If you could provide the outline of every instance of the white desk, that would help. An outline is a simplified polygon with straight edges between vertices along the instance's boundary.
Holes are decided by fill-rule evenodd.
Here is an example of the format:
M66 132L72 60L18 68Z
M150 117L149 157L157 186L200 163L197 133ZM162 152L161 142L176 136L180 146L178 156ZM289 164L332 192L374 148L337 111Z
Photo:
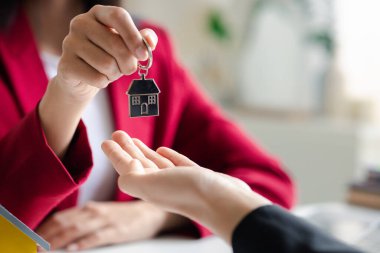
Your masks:
M302 206L294 210L293 213L305 219L326 232L347 243L362 249L366 252L373 253L380 253L380 210L371 209L342 203L321 203L319 204L314 204Z
M232 253L231 247L229 246L220 239L216 237L212 237L196 240L194 239L171 237L169 238L161 238L145 241L126 244L106 247L90 250L79 252L92 253L180 253L208 253L212 252L225 253ZM65 251L57 251L54 253L61 253Z

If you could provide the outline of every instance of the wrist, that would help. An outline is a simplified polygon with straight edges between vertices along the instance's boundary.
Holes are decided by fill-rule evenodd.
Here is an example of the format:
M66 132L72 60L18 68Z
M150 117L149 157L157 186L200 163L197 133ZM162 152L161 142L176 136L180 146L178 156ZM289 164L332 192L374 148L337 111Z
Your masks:
M220 191L216 194L211 194L211 191L203 195L202 205L202 210L198 210L201 215L199 221L211 230L215 234L224 239L227 243L231 244L232 235L234 230L244 217L254 210L263 206L269 205L272 203L265 198L251 190L235 188L236 189L227 189L224 191Z
M42 98L38 108L41 121L43 128L44 126L48 127L51 123L57 123L57 121L61 121L61 123L65 124L65 121L72 122L75 126L79 122L81 115L89 101L87 100L80 100L74 96L62 86L56 78L53 78L50 82L44 95Z
M79 104L86 104L98 93L99 89L93 86L88 85L80 83L76 84L70 83L64 79L59 75L58 75L53 78L49 84L49 86L55 93L60 95L64 100L69 103Z
M90 100L91 97L81 100L74 96L66 89L59 82L55 77L50 82L44 95L38 106L38 111L41 124L43 130L46 138L49 145L59 158L63 157L71 141L80 120L82 114L86 106Z

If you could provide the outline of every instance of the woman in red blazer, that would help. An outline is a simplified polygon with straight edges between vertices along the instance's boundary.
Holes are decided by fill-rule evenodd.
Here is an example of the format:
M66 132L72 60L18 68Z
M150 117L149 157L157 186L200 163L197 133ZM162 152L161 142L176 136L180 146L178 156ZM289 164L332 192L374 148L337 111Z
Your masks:
M116 190L116 180L112 182L115 187L112 196L103 201L89 202L83 206L78 205L83 184L89 176L94 162L98 156L94 153L97 146L91 145L92 138L102 131L101 124L113 123L112 130L120 129L141 140L154 150L163 145L177 150L202 166L242 179L254 190L276 203L288 208L294 203L294 190L291 180L278 163L253 143L211 103L176 59L168 36L162 29L144 22L137 22L137 27L127 12L122 8L111 6L95 6L85 13L96 1L10 0L1 2L2 24L0 42L0 203L53 244L53 248L75 248L76 242L91 241L90 247L150 238L161 232L186 226L195 227L200 237L210 233L198 224L189 222L183 217L166 212L154 206L134 198ZM147 59L147 53L142 36L154 50L154 65L149 71L149 77L155 79L160 88L160 117L128 118L128 100L125 94L132 80L140 78L136 73L137 61ZM110 107L110 113L89 113L94 117L85 124L81 119L91 105L102 92L106 92L106 102ZM48 78L49 68L55 64L46 64L44 53L58 57L55 75ZM113 189L100 184L96 189L97 194L86 201L97 200L96 195ZM90 129L95 129L95 134L90 135ZM118 1L100 1L107 3ZM98 108L104 108L98 103Z

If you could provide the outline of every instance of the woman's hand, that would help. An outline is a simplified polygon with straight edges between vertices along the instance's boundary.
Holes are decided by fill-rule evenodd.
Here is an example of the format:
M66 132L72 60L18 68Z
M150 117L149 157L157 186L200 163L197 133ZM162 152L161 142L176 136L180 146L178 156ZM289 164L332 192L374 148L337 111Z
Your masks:
M168 218L168 213L148 203L141 201L134 201L129 203L121 202L91 202L83 207L77 207L59 212L55 214L43 223L36 231L45 239L50 242L52 249L66 248L67 250L74 251L97 247L107 245L146 239L151 238L161 231Z
M120 175L119 180L119 186L124 192L154 204L166 210L180 214L198 221L229 242L233 231L240 220L253 209L270 204L270 201L252 191L247 184L240 180L226 175L202 168L186 157L168 148L159 148L156 152L150 149L137 139L131 139L125 132L118 131L113 134L112 139L104 142L102 148Z
M63 52L59 64L57 76L50 81L48 88L39 105L39 114L41 122L48 144L61 159L64 155L73 137L83 112L87 105L101 88L107 87L109 83L117 79L122 75L132 74L137 68L137 61L145 59L148 55L146 47L142 40L143 36L153 50L156 46L158 40L156 35L151 29L146 29L139 32L127 11L119 7L97 5L88 12L77 16L71 22L70 31L63 43Z
M93 90L97 90L101 88L105 88L109 83L118 79L123 75L129 75L133 73L137 70L137 64L138 60L144 60L148 57L147 49L143 41L143 36L152 49L156 48L157 40L157 36L151 29L145 29L139 32L129 13L121 7L97 5L88 12L77 16L70 22L70 31L63 42L63 51L61 59L59 63L58 73L56 78L58 83L64 86L72 96L80 98L82 100L93 93Z

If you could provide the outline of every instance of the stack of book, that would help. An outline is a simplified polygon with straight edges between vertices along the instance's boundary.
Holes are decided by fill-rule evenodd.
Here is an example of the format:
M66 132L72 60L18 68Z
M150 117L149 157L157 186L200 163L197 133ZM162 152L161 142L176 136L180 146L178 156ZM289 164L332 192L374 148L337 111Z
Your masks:
M372 208L380 209L380 170L369 170L366 179L362 182L355 182L350 185L348 193L347 201L352 204L359 205Z

